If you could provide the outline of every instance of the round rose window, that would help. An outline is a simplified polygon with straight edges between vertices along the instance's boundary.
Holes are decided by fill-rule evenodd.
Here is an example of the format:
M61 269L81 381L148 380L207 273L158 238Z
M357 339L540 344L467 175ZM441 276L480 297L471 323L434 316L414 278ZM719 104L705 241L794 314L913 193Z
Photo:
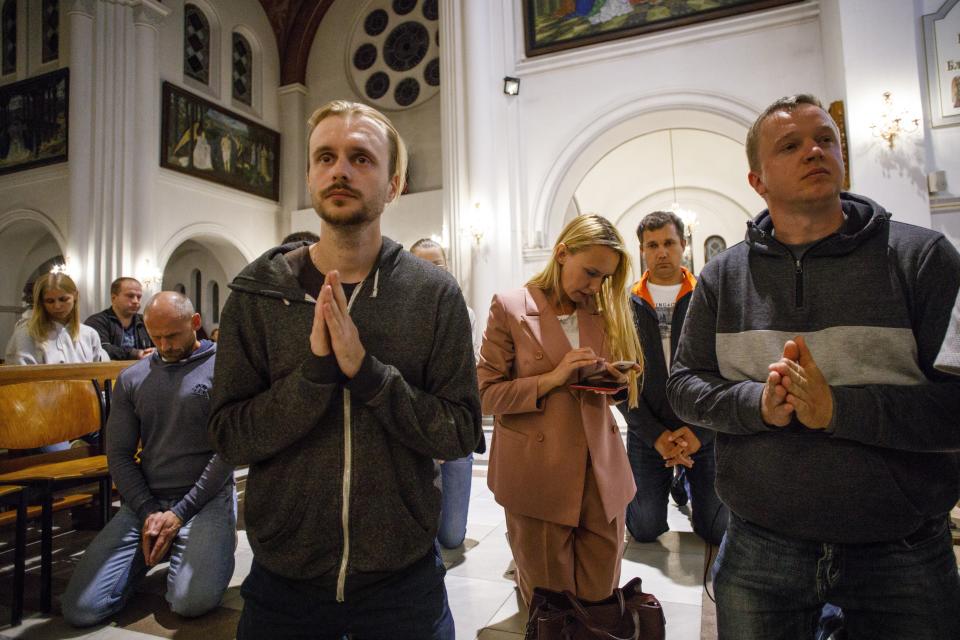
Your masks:
M348 74L356 91L369 103L386 110L399 110L416 106L433 97L438 91L440 80L438 0L369 0L353 31L347 53Z

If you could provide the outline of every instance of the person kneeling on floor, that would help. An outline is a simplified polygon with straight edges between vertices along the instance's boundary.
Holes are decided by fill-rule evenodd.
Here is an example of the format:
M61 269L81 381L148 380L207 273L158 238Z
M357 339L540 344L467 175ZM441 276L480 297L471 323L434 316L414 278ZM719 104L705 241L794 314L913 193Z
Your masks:
M212 385L216 344L195 336L201 321L189 299L175 292L160 292L149 304L145 313L145 325L158 351L125 370L118 378L107 428L106 445L110 471L124 504L85 551L61 600L63 615L72 626L96 625L120 611L130 598L138 581L154 566L169 556L166 598L173 612L188 617L199 616L218 606L233 574L236 542L236 497L232 467L210 449L205 431L210 408L209 392ZM137 448L142 441L139 465L136 460Z

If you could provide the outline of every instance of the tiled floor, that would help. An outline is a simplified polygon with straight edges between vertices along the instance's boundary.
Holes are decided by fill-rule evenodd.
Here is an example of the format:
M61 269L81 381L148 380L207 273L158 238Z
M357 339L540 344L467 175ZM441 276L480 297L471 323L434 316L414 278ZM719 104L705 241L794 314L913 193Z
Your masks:
M472 491L466 543L462 549L443 554L449 568L446 583L459 639L519 640L527 612L521 610L513 583L502 575L510 567L511 555L506 541L504 515L486 487L483 464L477 466ZM80 638L103 640L166 638L214 640L232 638L237 613L243 605L238 586L249 571L252 555L244 534L241 530L235 574L221 608L198 621L186 621L168 612L162 597L165 572L162 568L151 573L128 608L112 624L85 630L73 630L58 616L47 617L34 613L28 602L27 618L19 628L0 628L0 638L21 638L33 640ZM692 532L688 518L671 504L669 519L672 531L653 544L629 543L623 560L622 575L623 583L637 575L643 579L644 590L656 594L663 604L667 621L667 640L700 640L704 545ZM91 533L71 534L74 538L58 556L54 594L58 596L62 592L77 554ZM34 576L28 583L28 590L35 589L37 582ZM0 609L0 620L6 620L6 613ZM9 581L8 571L0 579Z

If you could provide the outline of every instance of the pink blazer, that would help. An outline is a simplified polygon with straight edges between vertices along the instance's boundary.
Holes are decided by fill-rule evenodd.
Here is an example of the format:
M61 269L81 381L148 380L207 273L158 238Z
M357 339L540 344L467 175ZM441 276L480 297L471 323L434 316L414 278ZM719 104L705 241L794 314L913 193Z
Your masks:
M573 527L579 523L588 455L599 487L605 513L609 521L623 512L636 490L626 452L605 396L560 386L537 401L537 376L552 371L572 347L541 289L530 287L494 295L480 353L478 375L483 414L493 414L495 419L487 482L498 503L514 513ZM602 316L583 309L577 311L580 345L592 347L601 357L606 357Z

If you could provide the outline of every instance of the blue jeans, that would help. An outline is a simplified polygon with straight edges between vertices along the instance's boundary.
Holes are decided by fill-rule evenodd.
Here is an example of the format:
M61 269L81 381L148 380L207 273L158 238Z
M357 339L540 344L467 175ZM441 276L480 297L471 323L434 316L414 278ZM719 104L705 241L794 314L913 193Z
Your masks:
M823 605L828 602L843 610L845 632L850 640L926 640L960 638L960 576L952 549L946 515L929 520L908 538L889 542L857 545L821 543L788 538L731 515L727 533L713 569L720 640L795 640L815 637Z
M233 483L229 483L195 515L182 526L170 548L166 598L173 612L188 617L198 616L218 606L233 574L236 543L236 495ZM135 584L148 572L140 545L142 523L136 513L124 504L118 512L93 540L82 556L61 599L64 618L73 626L88 626L97 624L119 612L123 608L134 591ZM168 509L174 501L161 500L161 508Z
M345 602L336 602L334 579L302 580L289 579L271 572L254 560L250 573L241 587L244 605L237 631L237 640L285 639L339 640L349 633L354 640L455 640L454 622L448 604L444 582L445 568L435 545L421 560L376 582L352 589L348 574Z
M460 459L446 461L440 465L441 473L441 489L442 495L441 512L437 537L438 542L446 548L452 549L461 545L465 537L472 477L472 469L474 457L472 453L468 456Z
M635 432L627 431L627 451L637 490L634 499L627 505L626 526L635 540L642 542L652 542L669 529L667 521L667 513L669 490L674 474L673 467L665 467L663 458L655 449L644 444ZM715 469L714 444L712 440L691 456L694 462L693 467L686 470L691 502L693 528L695 533L711 544L719 545L726 529L729 509L719 500L715 490Z

